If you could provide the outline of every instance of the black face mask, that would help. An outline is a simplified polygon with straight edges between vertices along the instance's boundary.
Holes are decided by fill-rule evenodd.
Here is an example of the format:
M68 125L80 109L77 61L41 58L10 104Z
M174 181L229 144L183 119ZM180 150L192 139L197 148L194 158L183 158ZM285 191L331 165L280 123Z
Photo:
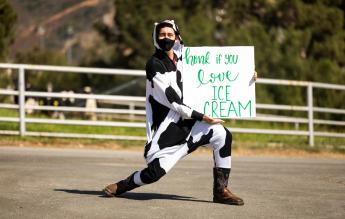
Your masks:
M162 39L158 39L157 44L158 42L159 47L164 51L170 51L173 46L174 46L175 40L172 40L168 38L164 38Z

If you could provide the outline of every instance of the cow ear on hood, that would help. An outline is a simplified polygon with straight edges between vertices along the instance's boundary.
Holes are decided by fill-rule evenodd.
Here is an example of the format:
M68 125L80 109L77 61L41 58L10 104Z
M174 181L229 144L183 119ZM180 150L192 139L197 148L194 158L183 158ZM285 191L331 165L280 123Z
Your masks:
M156 28L157 30L157 25L160 23L156 22L155 21L153 30L152 35L153 41L155 48L162 50L160 49L162 48L160 48L156 39L157 39L156 35L157 36L156 30L157 32Z

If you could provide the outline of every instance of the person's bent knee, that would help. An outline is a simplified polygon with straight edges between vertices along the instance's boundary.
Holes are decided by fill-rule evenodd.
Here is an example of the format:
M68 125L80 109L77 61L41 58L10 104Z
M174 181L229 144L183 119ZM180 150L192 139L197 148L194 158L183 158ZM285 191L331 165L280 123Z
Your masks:
M223 133L224 131L224 126L221 124L213 124L211 127L212 130L213 128L214 133Z
M222 125L218 124L212 127L214 134L213 141L216 142L226 142L231 144L232 140L232 135L230 131L225 127Z
M149 162L148 167L141 171L140 177L143 183L148 184L153 183L157 181L166 174L166 172L160 165L159 159L157 158L150 163Z

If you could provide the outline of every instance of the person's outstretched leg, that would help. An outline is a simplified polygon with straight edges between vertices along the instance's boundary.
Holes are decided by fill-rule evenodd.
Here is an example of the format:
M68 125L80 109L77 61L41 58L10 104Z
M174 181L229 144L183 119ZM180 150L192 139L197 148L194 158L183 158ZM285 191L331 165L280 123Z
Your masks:
M234 205L242 205L244 204L243 200L232 193L228 188L228 181L230 173L231 167L231 152L232 136L229 130L228 130L219 124L215 125L210 125L206 123L201 122L197 122L192 130L191 136L188 142L189 150L191 152L201 145L209 144L213 150L214 158L214 162L215 166L213 170L214 181L213 190L213 201L217 203L229 204Z
M112 197L120 195L126 192L134 189L140 186L153 183L157 181L165 175L181 158L187 154L187 148L184 143L184 145L180 145L169 148L166 150L162 150L156 153L157 158L153 159L153 161L149 163L147 167L140 171L135 172L127 178L116 183L108 185L103 190L107 196Z
M104 191L107 196L112 197L120 195L126 192L134 189L140 186L153 183L157 181L163 176L167 173L166 172L161 166L158 158L149 163L148 165L144 170L138 171L135 172L125 179L113 184L111 184L105 187L103 191Z

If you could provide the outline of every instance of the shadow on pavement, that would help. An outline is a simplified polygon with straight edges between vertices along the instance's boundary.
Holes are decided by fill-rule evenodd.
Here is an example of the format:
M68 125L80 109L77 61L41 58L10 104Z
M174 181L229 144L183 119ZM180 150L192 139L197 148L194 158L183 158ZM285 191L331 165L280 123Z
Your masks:
M168 200L174 200L191 201L195 202L214 203L211 201L203 200L199 200L192 197L186 196L182 196L169 194L151 193L144 193L128 192L116 198L120 198L134 200L153 200L157 199ZM54 189L54 191L64 192L68 193L86 195L95 195L100 196L98 197L108 198L104 193L103 191L86 190L68 189Z
M69 189L54 189L54 191L59 191L69 193L75 194L90 195L97 195L101 197L106 197L103 191L97 191L89 190L85 190Z

